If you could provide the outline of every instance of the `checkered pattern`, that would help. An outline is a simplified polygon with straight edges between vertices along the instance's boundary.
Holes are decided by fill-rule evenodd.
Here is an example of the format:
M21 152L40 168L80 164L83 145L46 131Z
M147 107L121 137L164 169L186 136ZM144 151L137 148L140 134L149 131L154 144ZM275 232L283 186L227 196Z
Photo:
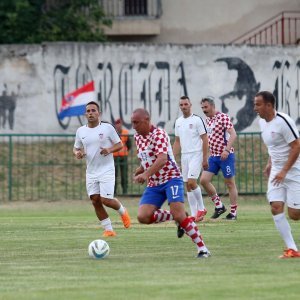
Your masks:
M207 124L208 136L209 143L210 155L215 156L220 156L221 154L224 150L227 144L228 138L227 133L226 135L226 130L233 128L233 125L228 115L223 113L218 112L211 118L207 118L206 120ZM233 146L230 150L231 153L235 152Z
M198 251L205 249L207 250L205 246L204 242L196 224L194 222L190 217L185 218L180 225L185 231L186 234L191 238L193 242L197 245Z
M148 182L148 187L160 185L167 182L173 178L181 178L181 174L179 168L176 163L174 157L170 143L169 135L164 130L160 128L152 127L149 134L144 137L141 135L134 134L135 141L137 148L137 154L145 171L147 169L156 161L156 159L158 154L163 153L168 154L168 160L166 164L156 173L149 177Z
M152 218L152 223L157 223L169 221L175 220L170 212L171 211L160 209L156 209L158 210L154 211Z

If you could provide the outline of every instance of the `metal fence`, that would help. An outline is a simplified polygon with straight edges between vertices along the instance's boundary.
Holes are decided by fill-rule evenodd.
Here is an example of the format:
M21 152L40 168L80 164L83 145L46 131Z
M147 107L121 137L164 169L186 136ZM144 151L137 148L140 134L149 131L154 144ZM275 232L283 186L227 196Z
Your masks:
M11 201L44 200L53 201L63 199L86 199L85 180L85 161L79 161L74 158L72 152L74 141L74 135L44 134L0 134L0 201ZM236 156L236 182L240 194L260 194L265 192L266 187L266 183L262 175L262 171L267 159L267 155L266 150L262 143L259 133L240 133L235 144ZM141 195L144 187L133 183L131 179L132 175L139 164L136 154L136 147L131 148L128 158L128 196L134 196ZM215 176L214 182L220 194L226 193L226 189L224 185L222 175ZM118 190L121 191L119 177L117 183Z

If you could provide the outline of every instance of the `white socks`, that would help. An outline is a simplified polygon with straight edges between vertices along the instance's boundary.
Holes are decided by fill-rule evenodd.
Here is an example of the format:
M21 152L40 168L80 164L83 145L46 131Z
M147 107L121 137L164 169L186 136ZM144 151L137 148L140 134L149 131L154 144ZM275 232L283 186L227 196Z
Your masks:
M120 215L124 215L125 211L125 210L124 206L120 203L120 209L119 207L118 212Z
M100 221L101 224L105 231L113 231L112 224L110 218L106 218L106 219Z
M194 190L189 191L191 192L187 192L187 196L191 212L191 216L196 217L197 215L197 211L200 210L204 210L205 208L202 196L201 190L199 186L196 186L198 187Z
M297 247L295 243L291 232L291 228L285 215L285 213L282 213L274 216L273 217L275 224L276 227L285 243L287 248L292 249L298 251Z
M202 195L201 190L199 186L198 185L196 189L191 191L193 193L198 205L198 210L202 210L202 212L205 208Z
M196 217L197 215L197 199L195 197L193 192L187 192L187 198L189 203L191 214L191 216Z

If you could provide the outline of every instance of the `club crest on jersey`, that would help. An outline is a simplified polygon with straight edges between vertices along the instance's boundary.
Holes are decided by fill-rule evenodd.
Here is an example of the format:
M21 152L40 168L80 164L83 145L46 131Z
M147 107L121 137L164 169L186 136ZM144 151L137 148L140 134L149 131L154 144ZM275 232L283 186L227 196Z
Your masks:
M103 139L103 133L100 133L99 136L100 139Z
M272 131L271 134L271 136L273 139L276 138L276 132Z
M189 124L189 128L192 129L193 128L193 124Z

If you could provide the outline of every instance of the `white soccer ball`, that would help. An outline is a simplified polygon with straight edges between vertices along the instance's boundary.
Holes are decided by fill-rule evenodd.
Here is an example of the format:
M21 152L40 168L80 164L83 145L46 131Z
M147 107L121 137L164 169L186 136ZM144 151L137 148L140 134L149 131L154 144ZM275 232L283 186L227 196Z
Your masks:
M90 243L88 249L88 253L91 258L98 259L102 259L108 256L110 251L110 248L107 242L103 240L99 239L100 240L95 240Z

